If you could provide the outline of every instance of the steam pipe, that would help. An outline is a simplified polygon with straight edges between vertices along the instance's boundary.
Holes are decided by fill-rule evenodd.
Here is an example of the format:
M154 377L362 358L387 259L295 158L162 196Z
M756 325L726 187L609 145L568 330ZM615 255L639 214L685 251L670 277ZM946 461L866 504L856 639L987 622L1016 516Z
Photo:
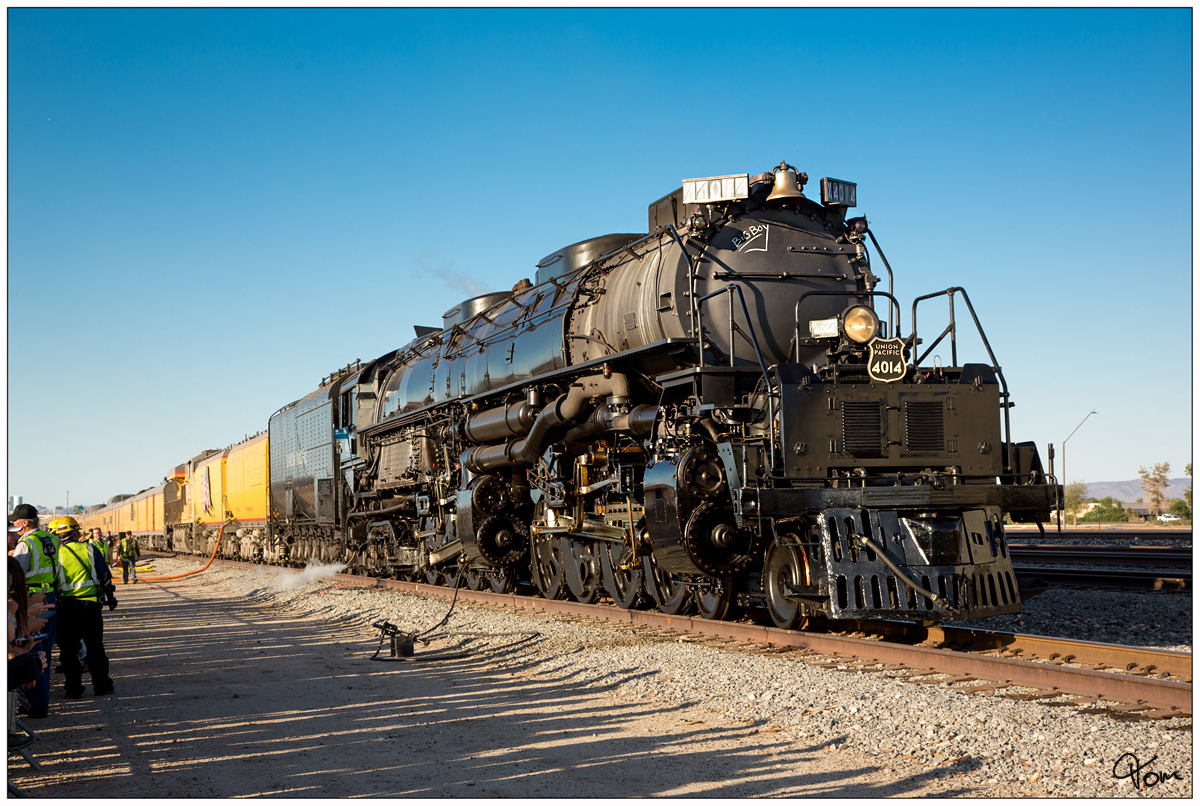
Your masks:
M659 406L639 405L627 414L615 414L606 406L599 407L587 421L568 430L562 438L564 442L581 442L608 431L628 431L633 437L644 437L653 432L654 423L659 412Z
M523 436L529 432L536 420L537 411L525 400L510 405L493 408L474 415L467 419L463 427L463 434L469 442L479 444L488 444Z
M415 496L404 496L405 503L377 510L362 511L349 513L348 518L353 519L381 515L405 509L411 509L415 507Z
M541 410L525 438L512 441L502 445L479 446L469 449L462 458L463 466L472 473L485 473L510 466L532 464L543 454L553 435L564 427L578 424L583 420L588 401L594 397L618 396L629 398L629 379L623 374L615 373L608 377L602 374L581 377L565 392Z

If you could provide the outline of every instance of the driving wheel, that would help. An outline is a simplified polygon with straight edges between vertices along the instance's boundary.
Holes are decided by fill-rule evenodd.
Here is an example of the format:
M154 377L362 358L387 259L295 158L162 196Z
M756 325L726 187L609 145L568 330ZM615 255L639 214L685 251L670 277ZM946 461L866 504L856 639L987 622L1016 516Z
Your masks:
M621 543L603 542L599 551L601 566L605 588L612 597L616 605L624 609L638 610L646 608L652 603L644 588L645 573L643 560L635 557L627 568L618 567L626 552L626 547Z
M681 615L688 611L693 603L691 593L681 578L675 576L661 568L651 556L644 558L643 566L645 575L645 586L660 611L668 615Z
M463 579L467 588L472 591L482 591L488 584L483 569L469 568L463 572Z
M582 603L594 603L603 591L602 573L595 542L590 540L581 540L562 537L565 582L573 598Z
M535 586L544 598L552 600L568 598L564 576L562 540L554 535L544 536L540 535L533 538L531 542L531 573Z
M517 586L518 578L517 568L513 566L504 568L490 569L483 573L491 592L505 594L514 592Z
M727 578L712 579L707 587L696 591L693 597L697 607L698 614L703 618L711 620L725 620L731 618L734 612L735 595L733 589L732 580Z

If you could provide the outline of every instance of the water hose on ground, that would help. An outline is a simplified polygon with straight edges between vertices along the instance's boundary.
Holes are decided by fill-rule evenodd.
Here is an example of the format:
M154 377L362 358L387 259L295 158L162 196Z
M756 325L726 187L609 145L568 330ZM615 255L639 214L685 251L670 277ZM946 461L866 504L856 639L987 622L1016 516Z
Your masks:
M463 558L454 580L454 595L448 610L439 623L420 633L407 632L386 621L378 621L370 625L381 632L379 645L369 660L384 662L389 661L430 661L460 659L487 652L492 652L513 647L538 637L541 633L531 632L482 633L478 632L442 633L426 638L448 622L456 604L464 573L470 563ZM415 642L419 641L427 646L436 638L484 639L489 638L506 638L514 636L514 640L504 644L461 649L457 651L451 649L414 657ZM380 657L384 640L391 638L391 657Z
M223 523L219 530L216 544L214 547L212 555L206 565L200 569L173 576L157 577L142 577L137 581L166 581L179 579L201 573L209 568L217 555L222 539L223 533L228 523Z

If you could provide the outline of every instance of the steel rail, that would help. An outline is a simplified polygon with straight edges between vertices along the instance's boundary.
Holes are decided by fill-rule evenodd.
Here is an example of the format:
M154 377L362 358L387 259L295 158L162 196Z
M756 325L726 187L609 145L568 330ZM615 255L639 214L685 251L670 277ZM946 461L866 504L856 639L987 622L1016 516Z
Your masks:
M997 649L1014 654L1023 654L1051 661L1092 665L1110 668L1136 674L1165 674L1191 682L1193 663L1191 654L1169 650L1108 644L1097 642L946 626L928 627L931 639L967 646L974 651Z
M1010 525L1005 527L1005 532L1010 542L1032 538L1039 540L1048 539L1078 539L1149 540L1190 541L1192 537L1192 530L1163 527L1152 529L1132 529L1114 528L1092 529L1068 529L1061 531L1047 530L1044 535L1036 529L1019 529Z
M1137 708L1159 708L1164 714L1191 715L1192 683L1141 675L1062 665L1067 655L1045 662L850 637L768 627L756 624L669 615L651 611L625 610L610 606L458 589L458 600L509 608L513 610L588 617L601 621L689 633L731 642L736 646L757 646L795 649L871 663L896 664L924 675L943 674L960 675L971 681L992 681L997 687L1014 685L1035 688L1043 692L1130 703ZM327 578L364 588L386 588L450 600L456 594L454 589L420 583L339 573ZM1113 662L1098 660L1091 663L1137 669L1146 650L1116 645L1090 645L1088 657L1107 657ZM927 626L928 638L946 640L983 640L986 632ZM215 562L237 566L263 568L262 564L219 559ZM1057 639L1039 639L1034 636L1019 636L1027 647ZM1172 668L1190 668L1190 655L1172 660ZM1063 642L1082 651L1087 642ZM296 573L303 569L268 566ZM1077 652L1071 662L1083 662Z
M1014 566L1014 572L1022 578L1038 577L1050 585L1089 587L1100 587L1116 589L1162 591L1190 591L1192 587L1192 575L1190 571L1162 571L1127 569L1083 568L1066 568L1039 566Z
M1010 545L1009 552L1013 561L1056 563L1068 562L1089 565L1111 565L1126 568L1132 567L1151 568L1178 568L1188 570L1192 567L1193 553L1190 548L1178 548L1162 546L1147 546L1119 547L1096 545L1056 545L1037 544L1033 545Z
M1184 652L1146 647L1139 647L947 625L924 625L895 621L828 622L848 631L859 631L877 635L890 640L901 640L914 643L925 642L948 645L964 651L1000 651L1013 657L1034 658L1055 663L1072 663L1121 670L1134 674L1166 675L1190 681L1192 674L1192 655Z

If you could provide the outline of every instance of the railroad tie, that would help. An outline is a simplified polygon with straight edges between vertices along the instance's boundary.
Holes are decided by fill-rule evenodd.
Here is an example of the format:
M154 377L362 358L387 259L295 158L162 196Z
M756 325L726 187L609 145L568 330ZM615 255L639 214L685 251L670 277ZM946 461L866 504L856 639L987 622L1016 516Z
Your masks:
M1107 705L1108 710L1123 713L1134 713L1140 711L1154 710L1157 707L1144 702L1130 705Z
M1012 687L1014 684L1007 682L1001 683L992 683L966 688L956 688L953 690L966 694L985 694L985 696L992 696L997 690Z
M1024 693L1020 692L1007 694L1003 695L1007 698L1019 701L1025 701L1037 699L1051 698L1064 695L1064 692L1056 688L1039 689L1032 692Z
M942 674L946 672L940 672L932 667L922 667L920 668L912 668L909 674L905 675L899 675L892 679L899 679L911 681L917 678L927 677L931 675Z

